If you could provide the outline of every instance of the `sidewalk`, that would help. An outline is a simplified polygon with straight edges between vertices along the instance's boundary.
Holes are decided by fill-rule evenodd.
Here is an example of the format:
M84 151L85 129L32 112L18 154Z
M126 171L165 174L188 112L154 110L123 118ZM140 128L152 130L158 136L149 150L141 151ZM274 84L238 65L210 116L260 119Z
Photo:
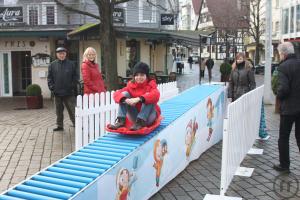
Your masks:
M53 132L52 130L55 126L55 118L54 106L51 101L45 101L45 108L38 110L22 110L25 106L25 98L15 97L17 98L0 98L0 193L5 190L44 168L52 163L74 151L74 128L70 127L71 123L65 111L65 132ZM260 156L247 156L242 165L243 166L255 168L253 176L249 178L245 178L235 177L229 188L227 195L229 196L242 197L247 200L256 199L266 200L271 199L283 199L275 195L273 187L273 182L278 173L272 169L273 163L277 163L278 159L277 141L278 137L279 115L273 114L274 106L266 106L266 119L271 137L269 141L257 142L256 147L264 149L264 154ZM219 194L220 180L221 156L221 150L222 146L220 142L206 152L197 160L193 162L180 174L151 199L152 200L172 200L176 199L181 200L200 200L207 194ZM198 74L199 76L198 64L196 64L191 71L187 70L183 75L178 76L178 84L181 91L186 89L198 83ZM294 136L292 133L291 142L291 166L293 175L300 176L299 165L300 167L299 155ZM218 65L213 68L213 81L219 81ZM262 82L262 76L258 75L257 80L259 86ZM207 82L208 76L206 70L203 82ZM300 199L300 195L298 191L298 196L290 199ZM189 65L186 63L186 70ZM16 108L20 110L13 110Z

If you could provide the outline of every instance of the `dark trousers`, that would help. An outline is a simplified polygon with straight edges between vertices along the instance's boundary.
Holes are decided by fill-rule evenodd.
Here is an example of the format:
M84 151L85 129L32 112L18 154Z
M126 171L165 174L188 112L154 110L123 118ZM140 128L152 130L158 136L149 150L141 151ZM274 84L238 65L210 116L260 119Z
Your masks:
M212 68L209 68L208 66L208 70L209 82L211 82L212 76Z
M75 124L75 97L73 96L55 96L56 113L57 119L57 126L63 128L63 122L64 117L63 115L64 107L65 105L69 114L70 119L72 122L74 126Z
M279 154L280 163L281 167L288 168L289 168L290 164L289 149L289 139L293 124L295 121L295 135L297 143L300 152L300 114L296 114L298 115L281 115L280 118L280 123L279 138L278 142Z

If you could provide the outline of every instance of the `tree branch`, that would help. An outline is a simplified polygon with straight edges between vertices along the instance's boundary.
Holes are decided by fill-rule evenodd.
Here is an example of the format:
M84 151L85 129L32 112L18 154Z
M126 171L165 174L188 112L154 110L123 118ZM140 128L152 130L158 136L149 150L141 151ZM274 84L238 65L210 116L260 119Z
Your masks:
M113 2L115 6L116 5L123 3L129 2L131 0L116 0Z
M81 14L92 17L98 19L100 19L100 17L96 15L92 14L88 12L77 9L70 6L68 6L58 0L54 0L57 4L63 7L67 10L75 12Z

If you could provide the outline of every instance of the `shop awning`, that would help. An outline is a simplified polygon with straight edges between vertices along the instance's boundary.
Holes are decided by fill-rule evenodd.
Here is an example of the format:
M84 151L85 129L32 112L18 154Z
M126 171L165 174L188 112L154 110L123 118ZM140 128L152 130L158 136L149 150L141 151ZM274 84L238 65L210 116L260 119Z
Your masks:
M182 30L178 31L168 30L162 30L151 28L129 27L116 27L116 34L118 38L135 39L140 38L154 40L161 40L165 41L169 43L175 43L180 44L186 46L199 46L199 35L205 36L209 36L213 31L202 31ZM93 24L86 24L77 28L67 34L70 39L80 40L79 39L100 39L99 33L99 29L100 23L95 23Z

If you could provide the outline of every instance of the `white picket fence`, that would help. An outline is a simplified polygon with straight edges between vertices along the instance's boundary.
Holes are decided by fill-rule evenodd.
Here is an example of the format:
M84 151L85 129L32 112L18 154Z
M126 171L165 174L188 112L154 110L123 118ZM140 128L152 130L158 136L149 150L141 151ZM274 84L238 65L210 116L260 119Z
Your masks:
M261 86L245 94L241 97L232 103L228 105L227 118L228 119L224 119L223 144L222 151L221 181L220 190L220 196L214 195L207 195L204 200L235 199L239 199L241 198L225 197L225 194L234 176L238 170L241 163L249 151L252 147L256 139L258 138L260 121L262 101L264 86Z
M115 121L117 115L118 105L114 102L113 97L114 91L110 92L100 93L81 96L82 95L77 95L77 105L75 109L75 146L76 150L100 137L105 134L105 128L106 124L111 123ZM160 92L160 99L159 103L164 101L175 96L179 93L177 86L177 82L169 82L167 83L159 84L158 88Z

